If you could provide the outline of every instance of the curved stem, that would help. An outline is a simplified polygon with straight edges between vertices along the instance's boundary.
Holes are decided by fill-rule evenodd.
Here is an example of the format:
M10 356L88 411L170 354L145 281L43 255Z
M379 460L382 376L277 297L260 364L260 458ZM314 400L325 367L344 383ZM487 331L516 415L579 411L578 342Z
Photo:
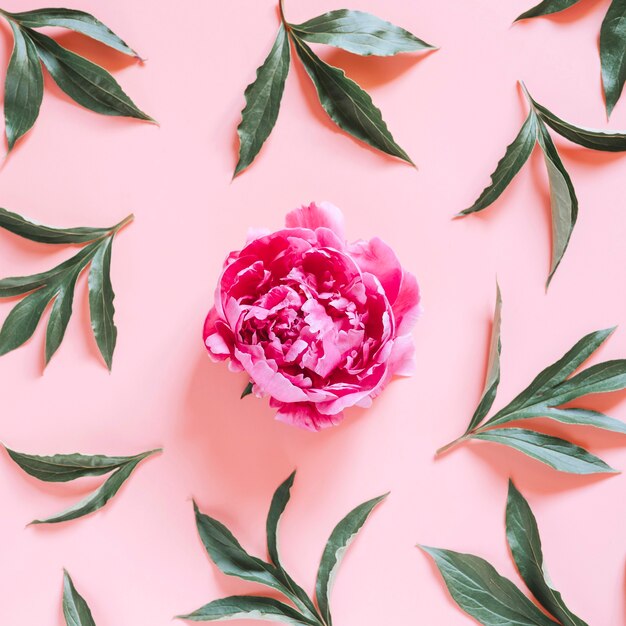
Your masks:
M444 446L440 448L436 451L435 456L438 456L446 452L459 445L465 441L470 438L471 432L460 437Z
M279 0L279 8L280 16L282 23L285 28L285 29L289 30L289 25L286 20L284 10L284 0Z
M113 227L111 229L111 233L116 234L122 229L129 224L134 220L134 214L130 214L123 220Z

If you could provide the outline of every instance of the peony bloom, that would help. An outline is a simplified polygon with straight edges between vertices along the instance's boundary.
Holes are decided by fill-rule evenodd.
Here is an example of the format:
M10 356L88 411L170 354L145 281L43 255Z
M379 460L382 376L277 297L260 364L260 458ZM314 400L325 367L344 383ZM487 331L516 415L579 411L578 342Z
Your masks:
M286 228L273 233L255 232L241 251L231 253L227 259L216 291L215 304L207 316L203 336L209 355L215 360L230 360L230 369L247 372L257 397L270 397L271 406L278 409L277 419L312 431L340 423L344 409L352 406L367 407L394 375L407 376L414 372L414 344L410 333L418 317L420 296L417 281L413 275L404 271L392 249L378 238L347 244L344 237L342 213L331 204L314 204L289 212L286 218Z

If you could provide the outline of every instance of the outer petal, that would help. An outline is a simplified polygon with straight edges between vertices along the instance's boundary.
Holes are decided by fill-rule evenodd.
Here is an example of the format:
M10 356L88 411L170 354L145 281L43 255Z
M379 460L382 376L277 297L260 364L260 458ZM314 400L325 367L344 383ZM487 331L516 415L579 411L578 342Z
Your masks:
M327 202L323 202L318 204L312 203L307 206L303 206L288 213L286 217L285 223L288 228L304 227L315 231L318 228L327 228L331 230L338 236L340 240L345 241L343 215L337 207Z
M343 420L344 414L340 413L333 415L326 415L320 414L314 404L306 403L293 403L279 405L278 403L272 403L272 406L278 406L279 409L276 415L277 420L285 423L303 428L310 431L318 431L325 428L339 424Z
M389 377L394 376L412 376L415 372L416 367L415 348L413 337L409 334L397 338L394 342L392 350L388 362L388 367Z
M397 336L401 336L410 333L416 322L421 312L420 299L420 290L416 279L414 275L408 272L404 272L399 294L395 302L393 303L392 308L396 322L396 332Z

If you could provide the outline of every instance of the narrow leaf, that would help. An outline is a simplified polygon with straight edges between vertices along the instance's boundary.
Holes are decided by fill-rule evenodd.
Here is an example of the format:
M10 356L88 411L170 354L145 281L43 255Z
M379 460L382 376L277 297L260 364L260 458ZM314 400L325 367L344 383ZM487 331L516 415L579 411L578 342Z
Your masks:
M138 57L137 53L133 50L109 28L93 16L85 12L81 11L63 8L44 8L25 12L5 14L12 20L18 21L22 25L29 28L52 27L60 27L72 30L87 36L127 55Z
M512 481L509 481L509 488L506 513L506 536L515 562L522 578L529 589L542 606L564 626L588 626L585 622L572 613L565 604L559 592L554 589L547 575L543 559L541 540L535 517L528 503L516 488Z
M279 111L290 62L290 43L282 23L272 49L262 65L258 68L255 81L247 87L245 93L246 105L242 112L242 119L237 130L240 142L239 158L235 171L235 176L248 167L257 155L275 125Z
M390 56L400 53L432 49L433 47L406 30L365 12L342 9L329 12L292 27L299 38L311 43L320 43L344 49L355 54L364 55Z
M28 33L36 44L39 56L57 84L66 94L79 104L91 110L104 115L119 116L125 116L154 122L151 117L140 110L124 92L114 78L105 69L62 47L52 39L35 31L29 30Z
M310 621L289 606L272 598L249 596L233 596L211 602L191 614L179 616L179 619L185 619L193 621L219 621L241 619L275 621L300 626L314 626L316 622Z
M323 618L328 626L332 626L332 621L329 601L334 577L347 549L358 533L377 504L386 498L388 494L386 494L368 501L358 506L339 522L332 532L324 550L318 571L316 583L316 592L317 604Z
M14 45L5 80L5 97L4 101L5 125L9 151L13 148L15 144L34 124L38 116L43 96L43 76L40 61L34 44L28 36L14 23L10 22L14 39Z
M517 17L515 21L518 21L523 19L546 15L562 11L578 3L581 0L543 0L539 4Z
M422 550L431 556L437 566L452 597L461 609L485 626L555 626L555 623L546 616L508 579L502 576L486 561L476 556L430 547L420 546Z
M512 143L507 148L505 154L498 164L495 171L491 176L492 182L482 193L471 207L462 211L459 215L465 215L483 210L494 202L503 192L528 159L537 141L537 118L533 111L531 110L519 133Z
M251 395L253 391L253 383L249 382L244 389L240 397L240 399L242 399L249 395Z
M482 432L472 435L472 438L503 444L519 451L561 472L583 475L601 473L615 473L617 472L601 460L580 447L565 440L529 430L518 428L502 428Z
M63 601L63 612L67 626L96 626L88 605L82 596L78 593L68 572L64 570Z
M110 371L117 337L117 329L114 323L114 295L110 275L111 253L113 236L110 236L100 244L92 260L88 281L91 324L96 341L107 367Z
M395 141L382 117L380 110L374 105L370 96L356 83L347 77L343 71L324 62L300 39L294 35L293 37L298 55L316 88L321 105L335 124L350 135L385 153L395 156L409 163L413 164L409 156Z
M626 423L603 414L592 410L573 408L550 408L543 417L549 418L562 423L574 425L590 426L618 433L626 434Z
M602 23L600 34L600 52L602 71L602 78L606 101L607 116L610 116L621 95L626 77L626 41L624 25L626 21L626 0L612 0L607 13Z

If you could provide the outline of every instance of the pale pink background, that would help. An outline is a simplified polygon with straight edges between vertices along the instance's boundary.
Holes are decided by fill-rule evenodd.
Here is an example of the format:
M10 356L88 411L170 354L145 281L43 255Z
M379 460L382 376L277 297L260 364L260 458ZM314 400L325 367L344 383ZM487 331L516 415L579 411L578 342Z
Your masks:
M137 221L115 240L113 270L119 337L112 375L102 366L89 330L85 277L78 286L76 312L60 351L42 376L43 326L27 346L1 359L2 441L21 451L131 454L162 445L165 453L144 463L106 509L90 517L52 527L23 528L29 520L64 508L98 482L50 486L28 478L2 453L0 457L1 625L61 626L61 572L64 565L90 603L98 626L166 626L174 615L228 594L259 591L255 586L222 576L208 560L196 535L190 498L226 523L250 551L264 556L264 518L274 488L297 466L299 473L282 530L284 562L308 590L312 589L318 560L331 527L354 505L388 490L392 492L354 543L337 580L333 600L336 626L395 624L463 625L473 623L453 605L431 563L413 547L417 542L475 553L489 559L502 573L519 581L506 548L503 519L507 479L512 475L537 514L551 576L573 609L594 626L624 625L625 477L578 478L560 474L495 444L471 444L434 462L434 449L460 434L476 405L483 382L496 272L504 295L503 354L499 407L586 332L625 321L626 157L591 152L556 139L580 199L580 216L570 247L547 296L544 291L550 247L548 188L542 158L536 153L498 203L481 216L454 222L451 215L472 204L527 113L515 81L523 79L538 100L575 123L606 128L596 39L608 1L585 0L563 15L510 27L513 20L533 0L350 1L350 7L368 10L407 28L442 49L427 55L368 60L326 48L321 53L369 90L399 142L419 164L419 171L360 146L329 124L302 69L291 69L276 129L251 170L231 183L243 91L269 49L278 24L274 0L96 2L75 0L69 5L95 13L149 59L144 67L75 35L63 34L60 41L108 67L142 108L159 120L161 127L98 116L71 103L48 78L40 121L0 171L1 205L43 221L66 226L113 224L132 211ZM199 334L225 254L243 243L248 226L281 227L285 211L313 199L332 201L344 210L350 238L382 236L421 282L425 312L417 327L418 373L413 379L395 381L369 411L354 411L339 428L313 435L276 422L265 401L238 398L247 380L208 360ZM1 233L1 276L38 271L69 254ZM617 467L626 470L626 437L541 423L548 433L566 433ZM341 0L289 1L285 10L294 22L342 5ZM626 420L626 393L593 399L593 405ZM626 329L620 329L599 354L602 359L626 356ZM23 10L46 5L43 1L7 0L4 9ZM610 128L626 128L625 97L616 108ZM0 66L5 68L11 43L3 22ZM3 319L12 305L0 304Z

